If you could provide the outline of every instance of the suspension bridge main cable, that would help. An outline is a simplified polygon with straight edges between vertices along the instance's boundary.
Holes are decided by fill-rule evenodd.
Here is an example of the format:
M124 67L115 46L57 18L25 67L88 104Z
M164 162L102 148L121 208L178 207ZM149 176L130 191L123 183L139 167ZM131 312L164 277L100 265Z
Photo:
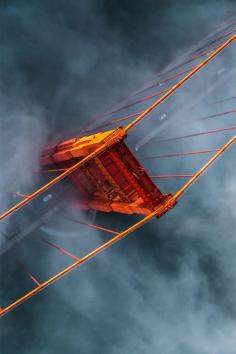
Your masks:
M134 127L149 114L169 97L182 86L192 77L199 71L204 67L214 58L233 42L236 38L236 34L232 36L225 42L220 46L210 55L198 65L188 74L172 87L162 96L148 108L140 115L129 124L125 127L125 131L127 132L131 130Z
M130 227L120 233L89 253L79 259L68 267L64 269L58 273L23 296L5 308L1 308L0 313L0 317L4 315L30 298L43 290L82 264L88 261L93 258L98 254L107 249L131 233L144 225L155 217L161 216L165 212L175 204L182 196L206 171L224 152L230 148L232 144L236 142L236 134L231 139L227 141L225 145L221 147L221 148L203 167L180 189L168 200L167 200L160 206L154 211Z
M148 108L140 115L129 124L120 131L120 136L119 138L123 137L144 118L169 97L189 80L193 76L211 61L215 57L227 47L236 39L236 35L233 35L217 49L207 58L198 65L188 74L177 83L173 86L162 96ZM2 214L0 216L0 220L2 220L31 201L44 192L63 179L72 173L87 162L101 153L108 147L109 143L105 142L98 148L93 152L85 157L80 161L43 186L28 196L20 202Z

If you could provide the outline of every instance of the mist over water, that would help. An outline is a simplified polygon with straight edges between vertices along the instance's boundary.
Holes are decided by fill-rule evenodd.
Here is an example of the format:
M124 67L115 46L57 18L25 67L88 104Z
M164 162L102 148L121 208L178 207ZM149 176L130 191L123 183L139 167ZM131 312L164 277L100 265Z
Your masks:
M236 346L236 224L235 201L236 193L235 146L184 196L176 208L160 220L155 220L34 298L0 320L0 354L98 353L131 354L236 354ZM95 117L101 115L120 98L136 88L184 50L193 46L203 35L235 10L234 1L185 1L181 2L167 1L130 2L100 1L5 1L0 4L0 117L1 211L9 206L9 199L5 192L23 188L34 188L35 176L32 171L38 168L38 157L45 144L75 134ZM167 135L172 136L236 124L235 118L184 125L190 119L234 108L234 102L209 107L209 101L235 95L235 86L231 82L192 109L182 111L185 102L193 102L198 91L211 86L216 71L227 65L227 58L235 58L235 44L231 48L211 66L203 84L200 77L186 87L134 131L136 140L151 130L158 114L173 107L178 107L173 120L180 121L181 125L170 124L139 150L137 156L219 147L233 132L222 135L204 136L200 141L186 140L161 145L154 143ZM39 236L48 237L79 256L107 239L109 235L83 229L79 225L62 222L62 211L45 227L35 232L6 255L1 270L0 304L7 304L22 287L23 294L31 285L12 263L20 257L41 281L72 262L56 251L40 245ZM191 173L210 156L193 157L145 163L151 174L180 173ZM118 215L96 215L96 223L119 230L136 219ZM160 185L164 192L175 191L183 181L161 181ZM1 228L1 244L4 240L5 222ZM57 225L59 234L52 235Z

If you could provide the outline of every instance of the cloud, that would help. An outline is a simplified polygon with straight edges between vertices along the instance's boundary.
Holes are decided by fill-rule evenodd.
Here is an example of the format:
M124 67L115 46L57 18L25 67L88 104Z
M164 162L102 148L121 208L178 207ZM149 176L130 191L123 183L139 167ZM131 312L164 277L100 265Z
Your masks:
M117 353L209 354L235 354L236 342L235 323L236 299L235 278L235 196L234 147L193 188L174 209L162 219L154 221L42 293L1 320L1 353L82 353ZM58 1L5 2L1 7L0 23L4 30L1 41L0 93L1 148L0 153L1 172L0 183L3 194L10 188L33 188L35 181L32 169L37 168L37 158L49 135L55 141L77 133L83 124L87 124L93 117L101 114L104 108L114 103L121 92L129 92L168 60L175 61L176 55L199 38L199 28L209 30L229 11L233 10L233 2L210 1L207 5L197 1L178 3L168 2L158 5L154 2L136 3L83 1ZM3 258L1 270L4 275L1 299L10 299L12 295L31 286L12 263L17 257L22 258L41 281L71 262L55 251L41 246L37 237L43 233L79 256L92 246L100 244L107 236L97 233L86 233L72 224L65 235L59 212L48 234L47 228L37 232ZM233 85L220 87L200 105L182 112L182 106L186 101L191 103L202 90L211 87L217 71L228 66L236 51L230 50L205 72L167 103L160 111L174 107L175 118L180 124L161 131L157 137L182 133L213 128L216 121L184 125L189 119L229 108L229 104L210 106L209 101L235 94ZM146 166L153 172L193 172L207 157L153 163ZM127 217L97 215L96 222L118 229L126 225ZM140 150L139 154L154 154L164 152L167 145L157 145L154 139ZM196 149L200 146L191 140L168 144L169 151ZM153 129L158 111L133 133L136 138ZM224 142L220 135L201 138L201 147L218 147ZM3 197L1 207L6 210L9 198ZM55 223L63 237L52 234ZM165 181L161 188L169 192L171 185ZM232 124L223 120L216 124L228 125ZM68 236L74 236L78 229L78 238Z

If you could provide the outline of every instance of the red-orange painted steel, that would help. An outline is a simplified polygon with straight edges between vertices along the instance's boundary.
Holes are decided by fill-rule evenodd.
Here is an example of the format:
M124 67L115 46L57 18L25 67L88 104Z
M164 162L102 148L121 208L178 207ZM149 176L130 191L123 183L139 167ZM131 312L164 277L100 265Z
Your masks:
M78 201L75 205L85 210L92 209L105 212L116 212L130 214L134 213L147 215L166 200L170 195L163 195L159 189L152 180L146 171L133 154L123 140L118 142L95 158L89 161L70 175L71 179L76 186L78 191ZM73 156L79 156L81 159L86 152L102 142L100 133L92 136L85 137L78 139L73 139L64 142L47 150L43 153L42 162L45 166L49 166L55 170L66 169L70 167L79 160Z

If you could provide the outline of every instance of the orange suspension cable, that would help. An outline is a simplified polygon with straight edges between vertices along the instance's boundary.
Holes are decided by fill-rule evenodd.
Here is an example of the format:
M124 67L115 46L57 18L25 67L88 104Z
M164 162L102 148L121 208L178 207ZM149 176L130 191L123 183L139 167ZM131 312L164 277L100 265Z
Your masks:
M27 270L24 264L18 261L18 263L20 266L29 277L37 286L40 286L40 284L38 280Z
M159 82L152 84L152 85L147 87L142 90L138 91L135 95L137 95L146 91L157 86L160 86L165 83L179 77L180 76L184 75L185 73L189 72L195 68L195 65L194 67L186 69L187 70L181 71L171 76L166 78Z
M159 76L163 76L191 62L209 53L210 53L220 47L220 45L213 47L204 51L190 59L168 70L163 73L160 73ZM161 85L165 80L162 82L160 82L137 92L137 91L127 96L131 98L142 92L143 92L148 89L155 86ZM126 108L126 106L122 107L117 109L108 111L109 112L104 113L103 117L105 117L117 112L118 112L122 109ZM93 128L95 129L83 130L82 129L81 133L94 130L97 128ZM124 98L120 100L123 101L123 100L128 97L124 97ZM171 78L167 78L167 82L169 79ZM96 116L96 120L98 119Z
M147 109L140 115L135 119L130 124L125 127L125 131L127 132L135 126L158 106L162 103L177 90L182 86L193 76L205 66L214 58L228 46L236 39L236 35L233 35L232 37L225 42L219 47L207 58L198 65L188 74L183 78L155 102Z
M170 86L169 88L162 90L150 95L144 97L136 101L130 103L115 110L109 113L111 114L116 113L124 109L129 108L135 105L142 103L155 97L157 97L163 94L164 93L168 92L170 90Z
M192 177L195 175L193 174L176 174L174 175L158 175L150 176L151 178L156 179L164 179L179 178L185 178Z
M124 109L129 108L133 106L144 102L153 98L161 95L169 90L169 88L162 90L151 95L149 95L138 100L130 103L128 103L125 105L110 111L106 112L101 118L107 117L115 113L117 113L123 110ZM96 127L94 128L86 129L86 130L84 129L80 131L80 134L98 129ZM121 117L120 121L127 117L125 116L126 117ZM128 96L132 98L136 94ZM131 116L136 116L136 112L134 115ZM97 122L97 119L96 120Z
M236 128L236 126L230 126L232 127L228 127L216 129L202 132L190 134L176 137L169 138L157 141L156 140L156 144L159 143L168 141L184 139L185 138L189 138L199 136L205 135L212 134L220 132L227 131L235 130Z
M158 77L159 76L163 77L163 76L172 72L198 59L205 55L206 55L217 49L220 45L218 45L201 52L200 54L196 55L188 60L177 65L166 71L159 73ZM150 86L133 94L131 97L140 93L144 91L149 88L156 86L154 85L152 86ZM219 34L226 30L227 28L231 27L236 24L236 22L223 29L216 34ZM164 81L158 83L157 82L156 87L166 81L164 79ZM168 81L171 78L167 78ZM228 33L228 34L229 35L231 32Z
M95 130L101 129L105 127L107 127L116 123L130 119L134 117L136 117L144 112L144 111L140 112L139 112L127 115L123 117L112 120L107 122L102 125L94 127L93 129L85 130L84 129L83 133L91 132ZM222 112L217 114L211 115L201 118L195 119L197 120L201 120L213 118L226 115L231 114L236 112L236 110L232 110L230 111ZM60 169L57 171L61 171L64 169ZM56 170L51 171L54 172L56 172ZM49 172L52 172L48 170L46 170ZM234 98L236 98L235 96Z
M216 104L217 103L221 103L232 100L236 99L236 96L233 96L228 98L222 99L214 102L212 102Z
M182 156L195 155L209 153L216 152L220 150L218 149L205 149L207 150L202 150L190 152L186 152L178 153L167 154L152 156L144 157L138 159L140 160L147 160L154 159L169 158Z
M107 127L116 123L130 119L134 117L136 117L144 112L144 111L140 112L139 112L127 115L113 120L107 122L102 125L94 127L93 129L85 130L84 129L83 133L93 132L92 131L104 128L105 127ZM236 110L230 110L232 111L223 112L216 114L208 116L201 118L195 119L197 120L201 120L208 119L220 116L222 116L234 113L236 112ZM59 169L58 172L61 171L63 171L63 169ZM56 170L53 170L52 172L56 172ZM49 169L48 172L51 172Z
M110 121L110 120L101 125L95 127L91 129L81 131L81 133L86 133L91 132L95 130L102 129L111 125L116 124L114 123L119 123L121 122L135 117L142 113L143 112L138 112L130 114L121 117L119 118L114 119Z
M214 162L227 150L236 142L236 135L234 135L231 139L227 141L215 155L198 171L182 188L175 193L174 197L176 201L180 199L180 198L200 177Z
M236 32L236 29L235 29L231 30L232 31L225 33L227 34L224 34L209 42L203 45L202 47L198 48L191 53L195 53L207 47L208 46L213 44L221 39L223 39Z
M58 172L63 172L67 170L69 168L61 168L57 169L43 169L39 171L36 172L40 172L44 173L45 171L45 173Z
M49 241L42 237L40 237L41 241L47 244L56 249L62 253L77 261L79 260L79 258L66 250L62 247L59 246L51 241Z
M206 50L199 54L182 63L179 64L174 67L173 67L167 71L163 73L163 75L168 74L194 61L210 53L220 47L218 46L220 45L216 46Z
M234 110L226 111L227 112L222 112L215 114L200 118L197 120L205 120L218 117L227 115L231 114L236 113L236 112L235 108Z
M231 23L226 26L226 27L219 31L214 34L216 35L220 34L227 30L231 27L236 25L235 18L235 14L233 17L232 15L232 19L235 21Z
M130 227L120 233L94 250L82 257L77 261L71 265L55 275L46 281L36 288L26 294L8 306L0 310L0 316L2 316L24 302L30 298L43 290L82 264L85 263L113 245L150 221L154 218L160 216L164 213L168 211L168 209L173 207L180 198L209 168L218 158L236 142L236 135L229 140L227 142L199 171L180 189L168 200L164 202L164 204L160 206L154 211Z
M112 134L110 138L107 139L105 143L104 143L93 152L91 153L75 164L46 184L28 196L20 202L2 214L0 216L0 220L2 220L34 199L66 177L72 173L87 162L101 153L112 145L116 141L122 140L126 135L125 131L123 128L119 128Z
M113 120L107 122L102 125L94 127L93 129L84 130L83 133L86 133L90 132L107 127L120 122L136 117L144 112L143 110L142 112L138 112L127 115ZM217 114L211 115L201 118L195 119L198 120L203 120L217 117L231 114L236 112L236 110L232 110L230 111L222 112ZM59 169L43 170L39 172L61 172L67 170L62 168L63 169ZM234 98L236 98L235 96Z
M219 47L220 45L213 47L204 51L197 55L187 61L172 68L168 70L163 73L159 73L158 76L163 76L193 61L211 52ZM104 117L108 116L116 112L116 110L109 110L109 111L104 113L103 116ZM127 96L130 97L130 98L138 94L139 92L135 91L137 92L135 92L131 94ZM128 97L125 97L120 100L122 102L126 98ZM82 133L86 131L84 130L80 132ZM97 121L98 117L97 116L95 121ZM219 32L220 34L223 30ZM94 129L96 128L92 129L90 130L96 130ZM233 24L229 25L232 26ZM140 92L142 92L141 90ZM119 108L118 110L120 110Z
M17 196L24 198L26 198L28 195L17 192L7 192L7 194Z
M119 232L106 228L96 225L75 219L67 217L65 217L65 219L73 222L76 223L86 226L90 227L91 228L96 229L107 232L108 233L116 235L120 233Z
M198 65L198 66L171 88L162 96L132 122L123 129L119 130L120 138L125 136L127 132L135 126L158 106L162 103L178 89L187 81L206 65L215 57L228 46L236 39L236 35L234 35L224 43L206 59ZM73 172L85 163L95 157L106 149L109 145L108 141L93 152L71 167L52 180L42 187L37 190L19 203L14 206L1 215L0 216L0 220L4 220L3 219L17 210L57 183ZM115 141L111 140L111 145Z
M203 56L208 54L217 49L220 45L218 45L204 51L197 55L179 64L164 72L159 74L159 76L163 76L172 72L194 61L202 57ZM149 86L146 88L135 93L133 94L136 95L152 87L160 85L165 82L170 80L181 75L181 73L177 73L178 76L174 76L166 79L151 86ZM234 23L230 25L223 30L218 32L218 34L219 34L226 30L228 28L233 26L231 25L235 25L236 23ZM228 34L230 34L229 32ZM184 73L183 71L182 73Z

